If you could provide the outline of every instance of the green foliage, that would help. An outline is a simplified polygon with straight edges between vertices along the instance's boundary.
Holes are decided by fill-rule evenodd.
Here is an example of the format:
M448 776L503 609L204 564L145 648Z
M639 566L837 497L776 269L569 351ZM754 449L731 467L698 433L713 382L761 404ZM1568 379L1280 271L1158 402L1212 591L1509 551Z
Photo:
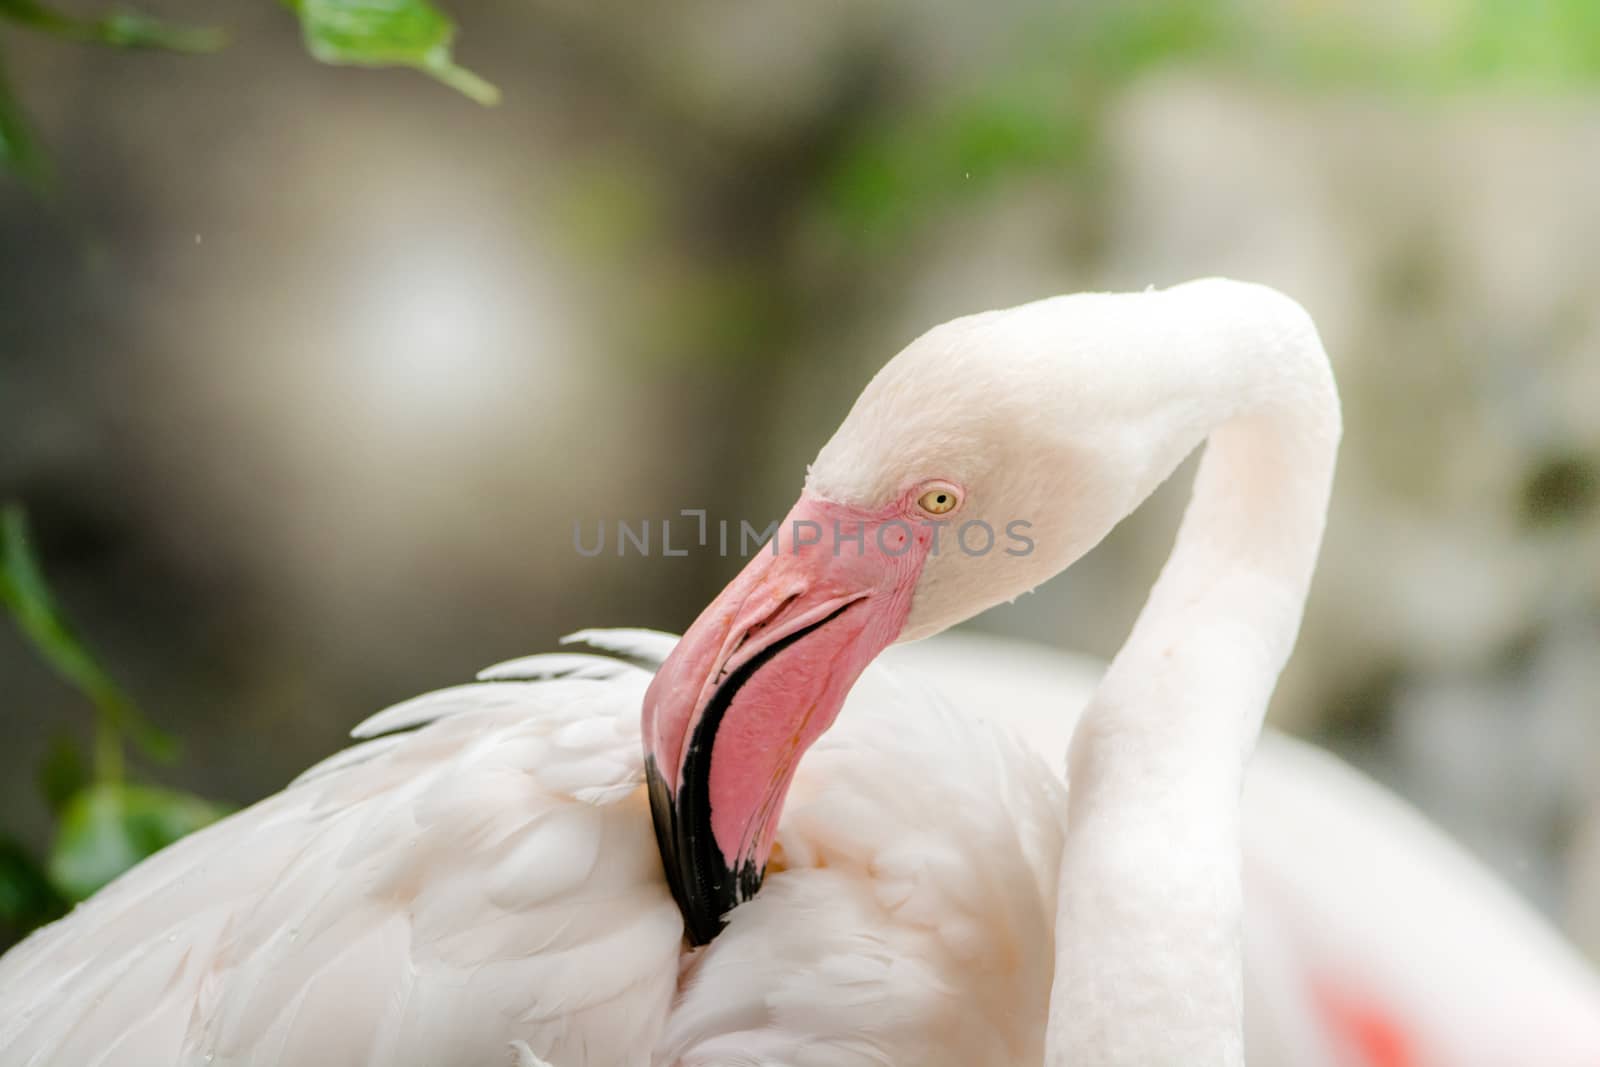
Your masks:
M1373 27L1326 13L1323 18L1307 21L1293 37L1292 56L1306 80L1315 84L1377 85L1426 92L1446 92L1494 87L1556 92L1593 86L1600 78L1600 6L1589 0L1471 0L1439 8L1434 19L1411 33L1384 35Z
M1593 0L1472 0L1419 7L1372 4L1272 4L1264 0L1119 0L1115 3L1066 5L1022 26L1007 47L994 49L995 62L925 97L918 108L897 106L844 152L821 189L821 213L839 232L868 244L887 243L914 225L995 190L1012 177L1040 175L1064 182L1063 196L1075 194L1071 184L1093 173L1115 95L1152 70L1178 68L1209 70L1290 91L1318 91L1341 87L1421 94L1499 87L1556 92L1600 84L1600 4Z
M225 38L218 30L177 26L131 9L117 9L99 18L85 19L69 15L34 0L0 0L0 26L11 25L73 41L123 48L147 48L192 53L213 51L223 46ZM39 192L47 190L53 177L49 162L0 63L0 172L10 172Z
M49 172L48 161L39 146L31 126L12 90L0 55L0 171L10 171L36 189L42 189L48 184Z
M168 761L176 755L176 741L147 723L136 707L93 658L61 614L31 549L26 519L20 506L12 503L0 510L0 601L39 654L61 678L82 692L96 708L103 729L128 737L149 756Z
M1204 65L1294 88L1336 85L1429 91L1509 85L1558 90L1600 82L1600 4L1592 0L1473 0L1420 6L1369 4L1273 4L1263 0L1119 0L1113 3L1067 5L1024 27L1010 47L997 49L998 64L919 110L901 111L858 140L839 162L823 191L825 206L846 231L882 237L918 215L983 191L1007 172L1079 172L1093 157L1097 131L1110 91L1155 67L1177 64ZM498 101L498 89L453 59L454 22L428 0L283 0L299 17L307 50L328 64L415 68L486 106ZM35 0L0 0L0 21L84 43L206 52L224 44L217 30L174 26L136 11L120 9L94 20L69 16ZM0 69L0 166L43 188L50 170Z
M1081 159L1087 142L1088 118L1065 91L1052 93L1040 89L1037 80L1018 79L1008 84L991 84L969 99L958 100L931 114L885 125L847 151L826 182L823 194L836 223L865 237L889 237L941 205L989 190L997 179L1016 171L1066 168Z
M454 62L452 52L456 25L428 0L284 0L299 16L306 48L319 62L372 67L405 67L420 70L482 105L495 105L500 94L492 84ZM135 10L119 8L97 18L78 18L35 0L0 0L0 26L10 25L76 42L132 49L156 49L186 53L215 52L227 43L221 30L175 25ZM6 78L4 65L0 62L0 172L9 172L41 192L49 188L52 173L46 156Z
M96 743L92 769L71 737L57 736L37 770L41 793L59 824L47 863L41 864L14 839L0 834L0 945L63 912L68 903L84 899L136 863L179 838L221 817L227 809L194 795L160 787L123 782L123 740L133 741L146 755L167 759L177 751L173 740L145 721L134 705L95 660L64 617L33 552L24 512L14 504L0 508L0 604L17 624L20 632L53 672L84 695L95 711Z
M156 787L100 782L77 793L61 814L57 837L48 862L49 881L67 900L83 901L126 870L180 838L219 819L227 810L191 794Z
M1233 7L1218 0L1130 0L1112 5L1076 5L1066 14L1052 13L1044 22L1023 27L1013 47L1003 50L1004 66L990 70L920 116L900 116L847 152L827 183L824 207L844 231L869 239L894 237L911 223L946 206L987 193L1008 176L1024 172L1076 176L1092 161L1109 95L1146 70L1165 62L1221 53L1238 40L1238 30L1228 19Z
M69 40L126 48L149 48L191 53L213 52L225 44L225 35L214 29L177 26L133 10L116 10L96 19L77 18L32 0L0 0L0 17L19 25Z
M79 746L69 736L58 735L52 742L38 769L37 777L40 793L52 814L59 815L67 806L73 797L91 783L91 773Z
M21 844L10 836L0 836L0 940L0 945L13 940L34 927L56 918L66 910L67 902L50 882L45 872Z
M289 0L300 16L307 48L316 59L325 63L375 67L402 66L422 71L481 104L494 105L499 99L498 89L478 76L454 63L451 53L456 26L427 0Z

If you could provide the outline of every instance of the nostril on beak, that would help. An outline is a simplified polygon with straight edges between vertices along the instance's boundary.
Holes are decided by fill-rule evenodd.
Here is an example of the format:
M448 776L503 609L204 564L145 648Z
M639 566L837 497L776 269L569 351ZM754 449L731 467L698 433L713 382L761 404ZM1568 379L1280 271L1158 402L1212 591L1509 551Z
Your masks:
M802 591L796 590L781 601L770 612L747 631L745 639L754 636L770 626L775 621L783 617L787 611L800 597Z
M716 676L716 682L720 684L730 672L732 663L742 650L755 638L784 616L788 610L802 595L802 590L796 590L775 605L771 611L737 635L733 644L729 649Z

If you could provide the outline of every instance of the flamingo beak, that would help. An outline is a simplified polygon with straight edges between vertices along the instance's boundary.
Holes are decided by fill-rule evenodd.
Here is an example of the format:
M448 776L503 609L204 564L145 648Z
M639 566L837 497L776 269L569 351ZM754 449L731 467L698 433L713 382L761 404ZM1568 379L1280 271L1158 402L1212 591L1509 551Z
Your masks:
M666 873L693 944L706 944L722 929L724 913L755 894L762 881L784 799L801 755L833 722L851 686L874 657L900 635L931 540L930 530L903 518L899 505L875 514L805 494L780 525L776 535L700 615L659 670L644 698L643 727L647 777L656 833Z

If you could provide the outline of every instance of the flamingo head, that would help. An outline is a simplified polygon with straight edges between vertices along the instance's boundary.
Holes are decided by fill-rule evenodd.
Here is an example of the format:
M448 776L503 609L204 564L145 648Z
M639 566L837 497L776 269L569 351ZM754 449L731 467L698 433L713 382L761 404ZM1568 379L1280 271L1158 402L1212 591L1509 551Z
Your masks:
M954 320L925 333L881 369L812 465L803 493L770 541L696 620L656 675L644 699L643 726L650 795L664 866L694 944L710 942L730 907L753 896L761 882L787 789L802 753L832 724L854 682L875 656L894 641L924 637L1030 590L1077 559L1141 501L1196 443L1180 393L1162 391L1148 372L1161 353L1142 323L1178 310L1184 290L1227 283L1195 283L1164 292L1064 297Z

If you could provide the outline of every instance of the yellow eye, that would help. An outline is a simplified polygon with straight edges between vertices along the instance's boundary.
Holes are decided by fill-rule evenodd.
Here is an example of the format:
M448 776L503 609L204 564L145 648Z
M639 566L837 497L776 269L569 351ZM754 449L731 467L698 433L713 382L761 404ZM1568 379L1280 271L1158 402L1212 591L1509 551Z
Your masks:
M961 500L954 489L947 487L934 487L923 493L918 500L919 507L930 514L939 515L945 514L955 509Z

